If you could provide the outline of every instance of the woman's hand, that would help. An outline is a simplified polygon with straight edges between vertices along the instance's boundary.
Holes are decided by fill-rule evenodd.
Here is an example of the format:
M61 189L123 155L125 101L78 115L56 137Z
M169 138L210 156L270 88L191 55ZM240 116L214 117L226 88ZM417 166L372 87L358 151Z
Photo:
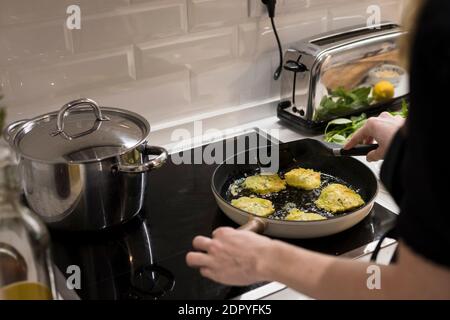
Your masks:
M249 231L236 230L228 227L222 227L217 229L213 233L213 238L198 236L194 238L193 243L194 249L198 250L203 252L189 252L186 257L187 264L191 267L198 268L203 276L220 283L231 285L247 285L267 280L265 275L269 266L273 262L271 258L271 254L274 241L268 238Z
M383 159L396 132L403 126L405 119L400 116L393 116L387 112L383 112L380 116L373 118L369 118L364 126L354 133L344 148L349 150L359 144L371 144L375 141L379 144L379 148L367 154L367 161L377 161Z

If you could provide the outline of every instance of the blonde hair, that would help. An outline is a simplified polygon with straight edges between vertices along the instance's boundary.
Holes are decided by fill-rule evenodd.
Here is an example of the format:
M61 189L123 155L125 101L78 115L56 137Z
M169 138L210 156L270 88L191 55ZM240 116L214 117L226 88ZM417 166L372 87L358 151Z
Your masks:
M412 48L413 40L415 35L419 17L422 9L427 0L404 0L404 8L402 20L402 27L407 33L403 35L400 41L400 57L404 66L409 69L411 46Z

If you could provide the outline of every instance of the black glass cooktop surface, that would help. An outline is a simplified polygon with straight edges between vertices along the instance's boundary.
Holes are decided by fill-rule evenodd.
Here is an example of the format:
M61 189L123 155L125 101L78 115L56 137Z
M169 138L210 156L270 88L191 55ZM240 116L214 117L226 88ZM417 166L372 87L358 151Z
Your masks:
M218 284L201 277L197 270L189 268L185 262L185 255L191 248L192 239L197 235L210 235L214 229L220 226L237 226L218 209L211 190L211 177L216 165L198 164L187 164L175 165L173 157L161 168L150 173L144 205L139 215L121 227L94 233L76 233L51 231L53 243L53 253L55 264L64 275L69 265L79 266L81 273L81 289L76 291L81 299L229 299L262 285L261 284L250 287L231 287ZM339 255L360 247L377 239L393 226L396 215L376 203L373 210L367 218L356 226L340 234L319 239L301 240L288 240L291 244L334 255ZM239 141L250 141L257 136L266 141L254 131L244 136L239 136L226 142L235 144ZM200 153L202 147L195 150Z

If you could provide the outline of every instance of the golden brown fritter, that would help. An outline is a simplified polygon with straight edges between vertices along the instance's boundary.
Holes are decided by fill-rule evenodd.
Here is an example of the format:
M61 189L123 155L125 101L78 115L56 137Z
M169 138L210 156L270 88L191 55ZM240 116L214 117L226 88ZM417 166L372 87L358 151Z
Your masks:
M285 220L292 221L311 221L326 220L326 218L320 215L320 214L304 212L296 208L290 210L288 214L285 218Z
M318 199L314 202L318 207L332 213L338 213L348 211L357 208L361 206L365 203L361 196L351 189L341 184L334 183L329 185L323 189Z
M285 189L286 187L285 181L280 178L276 173L271 175L256 175L247 177L243 183L244 188L256 193L260 194L264 194L275 193Z
M275 210L271 201L264 199L253 197L243 197L236 199L232 199L231 204L235 207L245 211L262 217L266 217L270 215L275 212Z
M288 185L294 187L301 189L308 190L312 190L320 187L321 183L321 176L320 172L317 172L311 169L298 168L290 171L285 174L285 180Z

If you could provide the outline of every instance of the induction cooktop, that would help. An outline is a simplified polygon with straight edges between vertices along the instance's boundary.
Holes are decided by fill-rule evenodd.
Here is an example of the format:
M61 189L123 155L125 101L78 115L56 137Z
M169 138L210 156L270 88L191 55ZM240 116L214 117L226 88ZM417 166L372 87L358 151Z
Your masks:
M217 206L211 191L211 177L217 165L195 162L191 164L177 164L180 157L188 153L193 157L203 151L207 145L200 147L172 155L163 167L149 173L145 201L141 212L129 222L119 227L93 233L76 233L51 231L54 261L61 274L68 276L67 271L69 266L78 266L81 273L80 288L75 291L81 299L230 299L264 285L263 283L245 287L234 287L218 284L202 277L197 270L189 268L185 262L185 255L191 248L192 239L197 235L210 236L213 230L220 226L238 227L221 212ZM317 239L299 240L287 240L290 244L333 255L341 255L378 239L395 224L396 214L376 203L371 214L355 227L336 235ZM250 142L258 141L265 144L278 142L255 131L214 143L230 146L233 145L248 148Z

